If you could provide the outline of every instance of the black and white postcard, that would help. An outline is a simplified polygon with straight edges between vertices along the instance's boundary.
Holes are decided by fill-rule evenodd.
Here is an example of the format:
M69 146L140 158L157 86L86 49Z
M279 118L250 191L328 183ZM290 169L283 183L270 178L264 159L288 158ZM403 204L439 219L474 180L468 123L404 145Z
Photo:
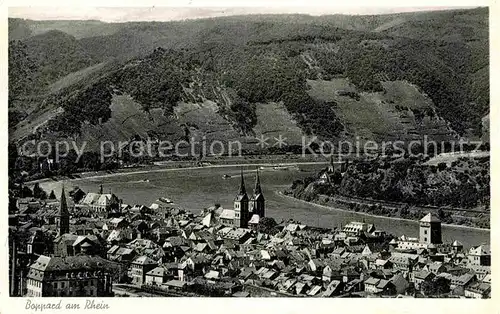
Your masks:
M17 304L13 311L57 313L73 310L114 310L121 306L143 304L149 310L148 302L184 302L178 298L227 298L216 304L246 304L242 310L257 302L305 302L312 298L330 310L341 304L373 302L396 298L418 311L423 301L474 299L492 299L492 246L490 134L490 28L493 8L486 5L408 7L256 6L227 6L139 7L51 7L9 6L6 19L6 100L5 139L4 203L5 239L4 295ZM474 301L479 312L488 310L488 301Z

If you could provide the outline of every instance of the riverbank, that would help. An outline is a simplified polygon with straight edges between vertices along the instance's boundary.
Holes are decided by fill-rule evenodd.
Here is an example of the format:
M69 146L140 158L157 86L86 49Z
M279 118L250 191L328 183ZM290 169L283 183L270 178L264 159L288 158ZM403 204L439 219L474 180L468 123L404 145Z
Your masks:
M174 201L177 205L194 212L198 212L217 203L226 208L233 208L233 199L238 190L240 169L234 166L208 169L199 168L192 170L164 172L153 172L146 174L129 175L120 177L82 180L64 182L67 190L77 186L86 192L96 192L102 183L104 191L111 191L121 199L124 204L140 204L147 205L157 202L158 196L166 197ZM308 225L331 229L348 223L352 221L360 221L364 218L353 211L331 211L277 195L274 191L283 191L290 187L290 183L298 179L303 179L319 171L325 165L299 166L301 171L292 170L288 171L261 171L260 178L262 187L266 200L266 215L274 218L278 221L291 219ZM490 232L482 230L471 230L459 228L445 227L442 239L448 242L457 240L463 243L465 247L471 247L480 243L490 243ZM389 231L395 235L411 235L418 234L418 224L413 221L394 221L382 216L368 219L380 229ZM63 182L53 182L39 185L46 191L54 190L55 194L59 195ZM245 182L252 187L256 167L244 167ZM224 174L229 174L231 178L223 179Z
M25 185L34 185L35 183L39 183L59 181L77 181L82 180L115 177L140 174L163 172L167 172L202 169L221 168L247 167L258 166L269 166L277 164L278 162L257 162L253 163L244 163L222 164L199 166L186 166L180 167L177 165L170 165L143 167L144 170L120 169L115 172L110 173L105 171L87 172L78 174L78 176L68 177L70 176L63 177L59 177L60 179L47 178L26 182ZM328 164L328 161L318 161L316 162L280 162L279 165L282 166L317 165Z
M306 204L320 208L336 211L348 212L352 212L363 216L372 217L382 217L386 219L397 221L404 221L413 223L417 224L419 222L416 220L397 217L393 217L384 215L376 215L363 212L358 212L351 210L343 208L339 208L308 201L296 198L292 196L286 195L281 191L275 191L276 194L282 197L290 199ZM446 224L444 223L441 225L456 228L460 228L470 230L485 231L489 232L492 230L485 228L483 228L468 226L453 224Z

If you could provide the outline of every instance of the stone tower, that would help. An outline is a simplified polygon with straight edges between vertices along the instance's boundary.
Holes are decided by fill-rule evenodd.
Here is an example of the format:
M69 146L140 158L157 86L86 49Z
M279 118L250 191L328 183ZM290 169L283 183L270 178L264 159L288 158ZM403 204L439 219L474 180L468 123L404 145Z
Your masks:
M419 235L420 235L419 239L421 243L432 244L441 244L442 242L441 226L441 222L437 216L431 213L430 213L423 217L420 221L420 231Z
M251 205L251 210L250 210L252 214L257 214L260 218L265 217L265 200L262 191L259 174L258 169L257 169L255 186L253 195L250 201Z
M70 217L67 204L64 187L63 185L60 200L59 212L56 218L57 229L58 233L59 236L69 232L69 221Z
M249 199L245 187L243 175L243 171L241 171L241 177L240 188L238 193L234 200L235 224L237 226L244 228L248 228L249 214Z

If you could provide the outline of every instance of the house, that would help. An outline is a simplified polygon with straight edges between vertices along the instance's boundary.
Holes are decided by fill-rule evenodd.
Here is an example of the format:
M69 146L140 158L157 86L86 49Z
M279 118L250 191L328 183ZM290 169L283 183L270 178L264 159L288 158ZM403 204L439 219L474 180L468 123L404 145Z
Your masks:
M41 203L35 199L31 197L27 197L29 198L18 198L16 201L16 206L19 211L27 214L29 213L33 213L40 209L41 207Z
M362 252L361 253L362 256L367 256L373 254L373 253L369 246L367 245L366 244Z
M359 279L361 274L352 268L344 268L341 272L342 278L342 282L345 283L350 282L355 279Z
M465 289L466 287L475 281L476 281L476 277L475 274L470 273L466 273L466 274L459 276L452 276L450 284L450 288L455 295L464 295Z
M432 282L432 281L435 276L434 274L428 271L423 270L415 273L414 272L413 279L415 289L420 290L421 284L424 282Z
M377 259L376 261L375 259L374 268L377 269L392 269L393 265L393 264L390 260L386 259Z
M378 291L377 286L380 280L380 279L373 277L369 277L371 278L366 279L364 283L366 293L377 293Z
M150 214L152 213L152 209L144 205L139 205L137 204L135 205L129 209L129 213L133 214L134 215L139 215ZM134 219L133 219L131 220L136 220Z
M117 246L119 245L113 245L107 252L107 259L110 260L125 263L127 264L132 262L136 255L135 251L133 249Z
M485 276L482 280L482 282L489 283L491 283L492 279L491 281L492 277L491 279L491 274L489 274Z
M384 279L380 279L373 277L369 277L371 278L366 279L364 283L365 288L365 292L372 294L377 294L392 295L396 293L395 288L391 281Z
M26 281L28 297L101 297L112 296L112 287L113 275L120 267L114 263L97 256L80 255L78 256L50 257L42 255L30 266Z
M255 214L253 215L252 215L248 223L249 228L253 230L257 230L258 224L259 226L260 219L261 217L259 215Z
M322 273L324 268L326 265L324 261L320 259L311 259L308 263L309 268L312 273L316 273L320 274Z
M394 287L393 283L389 280L384 279L380 279L380 281L377 286L377 289L379 289L379 294L384 295L395 295L396 293L395 287Z
M239 243L241 244L248 240L251 236L250 230L249 229L239 228L235 228L237 229L232 229L227 232L222 232L221 237L225 240L234 241L235 243Z
M323 268L322 279L322 280L326 282L330 282L334 280L337 280L342 281L343 277L340 271L340 264L341 262L337 265L329 261L328 261L326 266Z
M116 195L111 193L103 194L101 189L101 193L89 193L78 203L77 208L86 208L91 210L92 212L101 214L102 213L106 213L112 211L119 211L121 206L121 202Z
M163 267L157 267L153 269L146 273L145 280L145 284L148 285L155 285L159 286L166 282L169 276L167 270Z
M78 235L66 233L59 236L55 238L53 242L54 252L54 256L62 256L60 257L69 256L73 256L76 254L73 250L73 244L76 240L78 237Z
M350 222L342 228L342 232L346 233L347 236L352 236L354 237L359 236L365 232L367 233L371 233L375 230L375 226L372 224L370 224L362 222Z
M399 270L405 272L412 272L414 266L418 261L419 256L414 254L401 253L397 252L393 252L390 257L389 260L393 265L394 269Z
M438 275L438 274L446 271L446 268L443 263L437 262L433 262L425 266L427 271L428 271L434 274L434 275Z
M452 248L454 253L458 253L462 252L463 248L463 245L460 241L456 240L452 243Z
M104 248L103 241L100 237L93 235L88 235L86 236L78 236L72 245L74 254L95 255L104 255L103 248Z
M330 177L326 171L324 172L322 172L324 173L320 175L318 182L322 184L329 184L330 182Z
M123 218L113 218L111 219L103 225L102 229L105 230L113 230L120 229L124 228L128 226L128 222Z
M320 295L323 297L330 297L338 295L342 292L342 285L343 285L340 281L336 280L334 280L330 282L325 291Z
M486 266L490 266L491 264L491 250L490 245L479 245L481 246L474 247L469 250L468 257L469 264L473 265Z
M30 254L43 255L44 252L51 249L47 247L47 236L39 229L35 229L32 233L27 243L27 253Z
M140 235L142 235L146 233L149 229L149 226L146 221L142 220L135 220L130 223L131 228L135 231Z
M305 283L301 282L297 282L294 287L294 293L298 295L303 294L309 289L308 285Z
M396 294L404 294L404 293L408 288L409 287L409 283L404 277L402 274L395 274L390 280L393 285L394 285Z
M209 260L206 256L201 254L197 254L189 257L184 261L188 269L192 270L194 272L199 273L201 274L206 266L208 266L211 264L211 260Z
M219 217L219 219L220 223L226 226L234 226L236 219L235 221L236 214L235 216L235 211L231 209L224 209Z
M169 290L180 291L186 290L187 282L178 280L170 280L163 284L164 287Z
M465 297L470 298L483 299L492 297L491 296L491 283L477 282L466 287L464 291Z
M483 280L486 276L491 274L491 268L490 266L470 265L470 264L466 266L466 270L467 269L473 272L478 280Z
M136 239L126 244L126 247L133 249L141 255L145 255L155 260L159 260L165 256L165 253L162 247L153 241L146 239Z
M131 272L130 272L132 279L132 284L140 286L145 283L146 275L149 271L155 268L159 264L147 256L140 256L134 260L131 264Z
M309 296L316 296L322 289L323 288L319 285L314 285L310 290L305 293Z
M206 279L211 280L216 280L220 278L220 272L213 270L209 270L204 276Z
M215 216L215 213L211 212L209 212L202 220L202 225L206 227L211 227L217 224L217 220Z
M106 242L111 243L126 242L136 238L137 234L137 232L131 228L127 227L128 228L118 229L112 230L109 234L106 239Z
M349 293L360 292L364 290L363 280L360 277L359 279L355 279L345 284L345 288L344 289L346 293Z

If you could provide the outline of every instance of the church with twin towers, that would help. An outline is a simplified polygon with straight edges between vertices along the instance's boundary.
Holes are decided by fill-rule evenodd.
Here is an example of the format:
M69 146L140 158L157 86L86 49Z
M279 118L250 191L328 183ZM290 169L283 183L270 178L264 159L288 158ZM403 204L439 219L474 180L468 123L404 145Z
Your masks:
M247 193L243 175L243 171L241 171L239 191L233 201L233 209L227 209L222 212L219 218L221 222L226 225L243 228L253 227L257 225L261 218L265 217L265 199L262 190L259 173L257 168L255 180L255 184L252 195L250 197Z

